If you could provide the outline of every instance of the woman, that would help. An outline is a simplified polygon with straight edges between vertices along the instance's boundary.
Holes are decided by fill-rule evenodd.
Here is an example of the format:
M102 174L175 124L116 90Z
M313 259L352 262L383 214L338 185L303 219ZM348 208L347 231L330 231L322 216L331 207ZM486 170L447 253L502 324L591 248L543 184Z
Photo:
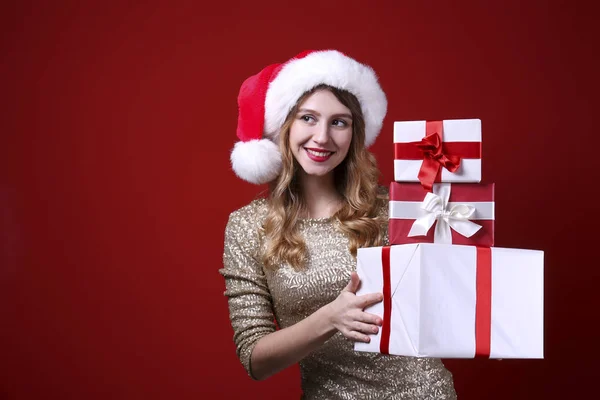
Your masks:
M252 379L264 379L295 363L300 362L304 399L455 399L451 374L438 359L423 359L354 352L353 342L370 340L368 335L377 333L383 321L377 316L364 312L364 308L382 300L381 292L355 296L360 281L355 271L357 248L387 244L387 193L377 185L379 174L374 158L366 149L378 136L387 108L387 100L372 69L337 51L304 52L286 63L272 65L244 81L239 94L238 142L231 155L233 169L239 177L253 183L270 183L270 197L254 201L230 215L225 234L224 268L219 271L225 278L231 319L238 356Z

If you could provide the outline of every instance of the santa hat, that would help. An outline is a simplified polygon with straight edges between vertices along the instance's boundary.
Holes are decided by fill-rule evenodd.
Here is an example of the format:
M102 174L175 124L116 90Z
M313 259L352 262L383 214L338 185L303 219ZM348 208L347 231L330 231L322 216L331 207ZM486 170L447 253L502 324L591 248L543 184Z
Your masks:
M386 97L378 82L377 76L371 67L360 63L337 50L305 51L283 64L273 64L245 80L240 89L238 100L239 111L237 133L239 140L235 145L231 155L232 168L239 177L254 184L262 184L274 180L281 171L282 163L278 145L279 131L289 113L303 94L321 84L327 85L350 92L358 98L365 121L365 145L370 146L379 134L387 109Z

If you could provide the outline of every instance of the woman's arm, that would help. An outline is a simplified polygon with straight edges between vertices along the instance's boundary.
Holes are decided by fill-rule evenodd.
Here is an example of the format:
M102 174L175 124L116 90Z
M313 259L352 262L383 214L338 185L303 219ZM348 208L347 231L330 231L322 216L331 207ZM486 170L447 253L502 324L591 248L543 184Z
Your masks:
M291 326L269 334L258 340L251 354L251 363L252 375L255 379L262 380L296 363L324 344L329 338L339 331L350 340L367 342L370 340L368 334L376 334L382 321L376 316L363 311L365 307L379 302L383 299L381 293L376 293L359 296L355 295L359 282L358 274L353 272L349 283L340 294L337 299L321 308L305 319Z
M237 354L242 364L253 379L264 379L297 362L319 347L338 331L351 340L356 341L369 341L368 334L377 332L377 325L382 325L379 317L363 312L364 308L382 300L381 294L372 294L361 296L355 294L359 284L358 274L353 272L349 283L334 301L326 305L308 317L292 326L277 331L275 326L272 299L267 280L261 265L253 254L259 246L257 220L251 207L247 207L231 214L225 231L224 267L218 271L225 277L226 289L225 294L228 298L230 320L233 328Z

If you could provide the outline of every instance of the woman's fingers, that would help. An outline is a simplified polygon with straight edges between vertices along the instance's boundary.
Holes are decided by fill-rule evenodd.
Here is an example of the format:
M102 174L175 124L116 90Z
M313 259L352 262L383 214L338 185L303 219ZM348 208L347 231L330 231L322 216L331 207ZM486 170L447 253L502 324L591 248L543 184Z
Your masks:
M356 272L352 272L351 274L351 278L347 285L343 290L355 294L358 289L360 282L359 276Z
M377 303L381 302L383 299L383 295L380 293L372 293L364 295L358 296L357 297L357 303L360 308L363 309Z
M374 305L382 301L383 297L382 293L371 293L359 296L354 295L360 282L357 274L353 273L351 277L350 281L336 300L339 308L339 313L333 313L337 316L334 325L346 338L355 342L361 342L370 343L370 336L379 333L379 328L382 324L382 320L379 316L362 311L367 307Z
M369 324L379 326L381 326L383 321L381 317L377 315L369 313L356 309L348 315L352 320Z
M355 331L350 331L343 335L349 339L356 342L362 342L369 343L370 341L370 337L362 333Z
M369 324L380 326L382 325L382 318L374 314L372 314L365 312L361 312L359 316L356 320Z
M366 334L374 334L378 333L379 330L378 326L361 322L355 321L352 325L353 330L359 332Z

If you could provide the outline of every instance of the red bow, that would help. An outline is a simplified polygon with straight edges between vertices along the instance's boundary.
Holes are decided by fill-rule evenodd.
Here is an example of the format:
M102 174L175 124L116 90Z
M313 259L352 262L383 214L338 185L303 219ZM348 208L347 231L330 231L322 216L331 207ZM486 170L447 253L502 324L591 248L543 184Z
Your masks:
M423 160L418 174L418 178L425 190L432 192L433 182L441 182L442 166L452 173L456 172L460 165L462 159L481 159L481 142L459 142L455 141L447 142L443 142L443 121L439 121L426 121L425 137L419 142L400 142L394 144L395 160Z
M457 155L448 155L443 153L441 133L437 130L427 134L416 146L422 151L424 156L422 165L418 175L418 178L422 185L427 191L431 192L433 184L436 180L437 175L441 173L442 166L451 172L455 172L460 165L461 157Z

